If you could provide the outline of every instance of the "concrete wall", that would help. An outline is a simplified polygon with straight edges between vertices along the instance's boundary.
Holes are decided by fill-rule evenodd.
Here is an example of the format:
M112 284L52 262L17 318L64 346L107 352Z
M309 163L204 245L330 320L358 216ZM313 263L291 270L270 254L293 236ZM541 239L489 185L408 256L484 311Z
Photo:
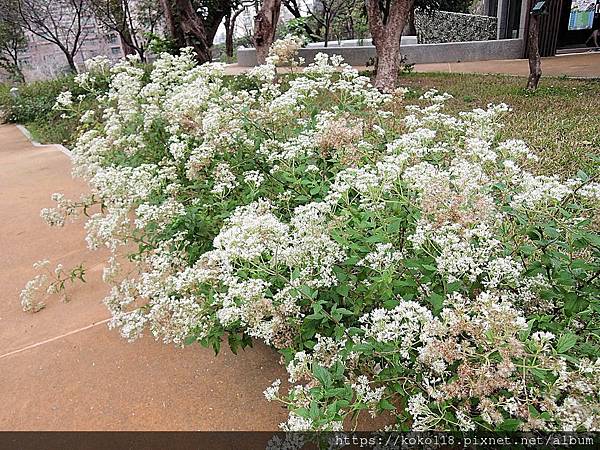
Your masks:
M522 58L524 53L524 41L520 39L461 42L407 45L401 46L401 54L406 56L408 63L426 63L445 62L478 61L498 59L515 59ZM376 55L374 46L365 45L352 47L318 48L313 47L300 49L299 56L305 58L307 64L313 62L314 56L318 53L337 54L343 56L346 62L355 66L365 66L368 61L374 59ZM256 65L256 57L254 48L239 48L237 52L239 66L251 67Z

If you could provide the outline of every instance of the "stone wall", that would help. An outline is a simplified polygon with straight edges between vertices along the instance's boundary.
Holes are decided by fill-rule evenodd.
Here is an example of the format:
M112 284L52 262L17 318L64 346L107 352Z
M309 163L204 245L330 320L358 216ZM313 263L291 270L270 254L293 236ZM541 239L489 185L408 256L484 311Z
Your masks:
M438 11L434 11L427 13L420 11L415 11L415 26L417 33L419 43L441 43L491 40L496 39L497 31L497 18L493 17L478 15Z

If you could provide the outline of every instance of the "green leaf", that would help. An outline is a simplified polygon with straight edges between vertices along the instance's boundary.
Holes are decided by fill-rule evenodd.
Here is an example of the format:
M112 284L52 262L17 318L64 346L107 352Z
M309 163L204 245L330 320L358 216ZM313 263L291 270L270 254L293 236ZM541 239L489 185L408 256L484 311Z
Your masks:
M232 353L237 355L237 352L240 346L241 342L241 340L238 335L234 333L230 333L229 335L228 333L228 342L230 349Z
M399 219L397 219L388 224L387 228L387 232L390 234L392 234L397 233L400 229L401 223L403 222Z
M340 284L340 285L336 287L336 292L342 296L343 297L347 297L349 293L349 288L348 284Z
M577 173L577 177L584 182L586 182L589 178L589 176L582 170L578 170Z
M187 336L184 341L184 345L190 345L196 342L197 341L197 337L195 336Z
M553 227L549 225L545 225L544 227L544 231L546 235L553 239L557 238L559 235L558 231Z
M598 247L600 247L600 235L592 233L585 233L583 236L589 243Z
M533 369L530 369L532 374L538 379L544 382L549 382L551 379L551 373L548 371L536 368L531 368Z
M530 336L531 332L536 321L535 317L534 319L529 320L527 323L527 329L520 332L519 334L519 338L524 341Z
M394 410L395 408L395 407L392 403L385 399L382 399L379 403L379 407L384 410Z
M326 394L330 397L342 397L346 395L346 388L334 388L326 390Z
M441 311L444 302L444 298L441 294L433 293L429 296L428 300L432 305L435 313L436 312Z
M353 350L357 352L366 353L371 352L373 348L373 347L371 344L367 343L360 343L362 344L357 344L353 346Z
M564 353L570 349L576 344L577 340L577 336L571 333L566 333L561 336L557 342L556 347L556 351L559 353Z
M300 408L294 411L298 416L305 418L308 418L309 416L309 412L307 408Z
M585 299L579 298L576 293L570 292L565 294L564 308L565 312L568 316L571 316L585 310L588 306L590 302Z
M389 299L391 300L386 300L383 304L384 308L390 310L398 306L399 302L398 300L394 299Z
M361 335L363 332L363 330L357 327L351 327L347 329L347 332L349 336Z
M308 340L303 343L304 347L309 349L313 349L316 344L316 342L311 340Z
M526 256L528 256L532 255L535 251L535 247L534 247L530 245L523 245L519 247L519 249L520 253Z
M313 368L313 374L315 377L324 387L328 387L332 384L332 380L331 375L324 367L317 365Z
M317 295L317 291L314 290L308 286L304 285L302 285L298 287L298 290L303 294L309 298L314 299Z
M317 313L311 314L305 317L305 320L321 320L326 317L321 312Z
M518 419L514 419L508 418L510 419L505 419L498 427L499 430L506 431L514 431L518 430L519 426L521 425L522 421Z
M335 378L337 379L341 379L342 375L343 376L345 368L344 364L338 361L333 367L334 371ZM342 388L345 389L347 389L347 387Z
M533 405L529 405L528 407L529 411L532 416L532 417L536 418L540 417L540 413L539 412Z
M343 269L338 266L334 266L333 269L334 272L338 280L341 282L345 281L348 277L346 273Z
M310 404L310 408L309 413L310 418L315 419L319 417L320 413L320 411L318 405L316 401L312 401Z

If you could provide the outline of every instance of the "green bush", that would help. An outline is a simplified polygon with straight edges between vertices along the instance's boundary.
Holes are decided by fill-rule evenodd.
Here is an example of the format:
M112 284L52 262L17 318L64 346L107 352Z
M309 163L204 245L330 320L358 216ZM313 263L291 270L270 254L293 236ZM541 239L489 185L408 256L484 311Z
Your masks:
M70 75L52 80L46 81L38 81L20 86L18 96L11 100L11 104L9 120L13 122L26 123L42 120L55 119L59 114L52 110L59 92L70 90L74 95L79 95L82 91L74 82L74 77Z
M10 86L4 84L0 84L0 123L4 123L7 119L9 108L10 102L11 104Z
M11 87L7 85L0 85L0 121L23 124L29 129L35 139L43 143L58 143L73 146L79 124L80 113L65 114L64 111L55 109L54 106L60 93L68 91L76 98L88 92L76 82L76 75L67 75L52 80L38 81L18 86L17 96L10 93ZM96 102L96 97L88 97L84 102L86 109L93 109ZM98 88L102 91L103 87L101 81Z

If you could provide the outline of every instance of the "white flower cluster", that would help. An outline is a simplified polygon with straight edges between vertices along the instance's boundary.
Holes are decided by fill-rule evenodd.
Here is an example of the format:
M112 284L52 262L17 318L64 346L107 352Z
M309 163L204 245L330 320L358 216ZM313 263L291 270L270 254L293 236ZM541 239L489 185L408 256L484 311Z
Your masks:
M367 376L361 374L357 379L356 383L351 385L352 389L356 392L357 398L359 401L367 405L371 406L371 413L372 417L375 417L375 407L380 401L385 391L385 387L381 386L374 389L371 387Z
M63 91L57 96L55 106L54 104L53 109L59 110L66 109L70 108L73 104L73 94L69 91Z
M267 64L280 65L301 65L303 61L301 60L296 60L298 49L302 47L304 43L301 37L288 34L283 38L275 41L269 50L269 55L267 59Z
M391 310L377 309L360 318L365 338L372 338L379 342L400 342L401 344L399 351L400 356L408 360L410 352L415 344L421 340L422 327L433 320L433 316L429 310L415 302L405 302Z
M394 250L392 244L389 243L385 244L377 243L374 251L366 255L365 258L358 262L358 264L366 266L379 271L388 269L397 263L402 259L402 253Z

